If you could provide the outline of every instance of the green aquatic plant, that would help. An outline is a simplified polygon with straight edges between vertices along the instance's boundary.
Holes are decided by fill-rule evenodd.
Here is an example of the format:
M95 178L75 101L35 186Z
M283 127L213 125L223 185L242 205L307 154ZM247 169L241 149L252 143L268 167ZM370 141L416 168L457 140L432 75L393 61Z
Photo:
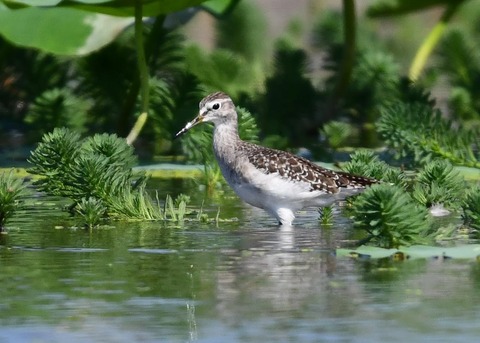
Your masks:
M398 168L389 165L385 162L380 160L378 156L372 150L358 150L350 156L350 161L347 162L341 167L346 171L352 174L365 176L397 185L403 188L407 188L409 180L405 173Z
M35 184L39 191L58 196L66 197L70 197L75 188L70 182L64 183L63 181L70 179L72 166L80 155L80 134L65 128L63 129L55 129L50 133L44 135L41 142L40 142L27 161L34 166L28 171L32 174L43 176L40 180L36 181Z
M387 248L393 248L414 243L418 244L421 240L423 234L429 229L428 214L427 210L423 207L417 205L416 203L405 190L399 187L386 184L378 184L367 189L352 201L352 210L355 215L354 226L358 229L364 230L367 234L363 242L368 242L380 247Z
M418 163L424 164L437 158L449 160L452 164L480 168L480 162L476 153L480 147L478 139L479 133L478 129L470 128L459 123L455 125L450 121L443 118L441 112L429 104L417 102L411 103L396 100L385 105L380 110L380 117L377 123L377 130L388 145L396 151L398 157L412 157Z
M190 46L185 49L186 66L188 72L196 76L201 83L211 92L220 89L227 93L233 97L238 97L243 93L248 93L257 88L259 83L261 83L261 77L256 70L252 68L252 64L250 63L242 56L225 49L218 49L208 53L204 52L199 46Z
M27 192L26 187L21 178L16 177L12 171L0 173L0 233L4 230L6 222L12 217L17 210L21 208L21 198L25 196Z
M268 25L266 15L254 1L239 1L229 15L216 22L217 40L217 48L226 49L245 58L249 63L253 63L266 60L268 51L268 45L264 43L267 38L267 29Z
M334 220L333 211L333 207L331 206L326 206L319 209L320 216L319 217L320 224L323 226L329 226L333 225L333 218Z
M462 209L463 211L462 216L464 224L468 227L474 229L477 233L477 237L479 236L480 228L480 185L475 185L468 189L462 202Z
M102 200L107 204L111 204L114 197L125 195L130 191L137 192L145 187L146 177L143 172L135 172L131 169L137 162L132 147L126 144L125 140L113 135L102 134L82 139L79 134L65 128L60 128L46 134L28 159L32 166L28 171L42 177L33 183L39 190L52 195L56 195L72 199L75 206L82 198L95 197Z
M476 121L477 125L480 118L480 93L477 85L477 81L480 77L480 50L473 35L464 30L456 29L451 29L445 35L441 42L437 56L439 61L438 67L442 74L445 75L452 88L448 99L448 103L451 110L449 113L456 118L466 120Z
M186 197L181 195L174 200L172 198L170 195L167 195L165 202L164 209L164 219L170 218L173 221L177 222L181 222L185 219L186 211L187 200L190 200Z
M336 149L342 146L344 146L348 139L351 137L353 129L352 125L346 122L338 121L330 121L324 125L322 130L331 148Z
M37 97L31 105L24 119L25 123L37 128L35 135L39 137L46 133L51 131L56 127L64 126L79 132L83 132L86 130L87 114L92 106L93 100L87 99L75 95L68 87L58 88L45 91Z
M412 198L425 207L431 207L438 204L441 204L449 208L454 208L459 207L461 199L466 187L465 181L458 171L454 169L452 165L448 161L442 160L436 160L426 164L415 177L412 193Z
M202 174L199 179L195 181L202 186L204 186L207 194L212 195L215 191L217 189L221 186L224 180L220 169L215 159L211 156L206 151L202 149L204 154L204 160Z
M92 197L88 198L82 198L75 208L75 212L81 217L84 223L83 225L89 229L97 227L104 221L107 216L108 207L99 199Z
M312 141L312 136L308 134L312 127L312 123L316 123L316 104L318 92L313 85L311 80L307 77L307 55L304 50L285 46L278 43L274 55L273 72L265 81L265 88L264 93L259 101L257 116L258 123L261 128L264 135L278 134L288 139L289 147L296 147L309 145L308 143ZM285 85L289 85L288 92L285 91Z
M104 134L99 134L83 139L77 134L65 128L61 128L45 135L42 141L32 153L28 160L33 166L28 171L41 177L34 184L37 189L48 194L60 196L71 199L73 203L70 209L82 216L87 227L96 227L106 214L109 218L128 219L159 220L168 220L177 221L184 218L185 214L187 197L180 198L174 206L171 199L167 196L166 205L163 209L159 201L154 202L146 190L147 177L144 172L137 172L132 169L137 163L137 159L133 152L133 148L127 144L125 140L114 135Z

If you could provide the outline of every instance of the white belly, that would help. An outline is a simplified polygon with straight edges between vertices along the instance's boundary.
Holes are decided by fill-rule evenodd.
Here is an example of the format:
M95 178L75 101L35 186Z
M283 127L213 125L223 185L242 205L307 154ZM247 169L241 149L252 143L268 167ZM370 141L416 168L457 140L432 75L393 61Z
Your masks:
M255 169L250 169L249 173L245 173L242 179L226 177L226 180L241 199L253 206L266 209L271 209L286 206L294 211L310 205L310 203L317 203L316 199L323 193L318 191L311 192L308 184L303 182L295 182L286 180L275 173L269 174L265 174Z
M338 194L329 194L323 191L311 191L308 182L289 181L275 173L266 174L253 168L248 168L247 172L244 171L242 179L231 175L231 173L222 171L226 180L239 197L244 201L253 206L265 209L273 209L281 207L286 207L295 211L310 206L328 206L332 204L336 201L344 199L349 196L361 191L361 189L342 189Z

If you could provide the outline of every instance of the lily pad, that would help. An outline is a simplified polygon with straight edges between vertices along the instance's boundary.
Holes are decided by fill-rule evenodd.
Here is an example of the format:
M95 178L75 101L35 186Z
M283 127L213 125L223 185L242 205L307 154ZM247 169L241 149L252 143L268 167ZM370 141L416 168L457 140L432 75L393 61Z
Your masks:
M480 259L480 244L468 244L451 247L441 247L417 245L395 249L386 249L368 246L361 246L355 249L337 249L336 254L340 257L349 257L357 259L367 259L391 258L399 260L405 259L432 258L437 258L446 259L450 258L459 259Z
M337 249L336 254L337 256L357 258L363 259L366 258L374 258L374 259L390 257L399 251L396 249L387 249L369 246L361 246L355 249Z

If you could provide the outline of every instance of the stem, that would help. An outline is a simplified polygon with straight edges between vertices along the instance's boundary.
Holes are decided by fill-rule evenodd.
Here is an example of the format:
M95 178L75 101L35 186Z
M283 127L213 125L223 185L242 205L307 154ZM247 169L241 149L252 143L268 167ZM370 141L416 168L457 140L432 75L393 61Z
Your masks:
M149 103L149 75L143 40L143 24L142 5L141 0L135 0L135 25L134 23L137 55L137 62L140 80L141 106L141 113L126 139L128 144L132 144L138 136L148 117Z
M355 58L356 42L356 25L355 0L343 0L344 44L344 50L342 62L340 68L340 76L334 92L334 97L337 99L341 97L345 92L348 86L350 80Z
M344 46L342 60L339 68L338 79L334 89L326 112L323 117L323 120L328 121L329 118L334 116L335 111L339 100L345 93L348 87L351 77L355 58L356 46L356 23L355 0L343 0L343 14L344 36Z
M447 6L439 21L432 30L427 36L418 50L411 65L409 72L409 80L416 81L423 70L429 57L443 34L446 28L448 23L459 6L464 0L458 1L450 2Z
M128 134L131 129L130 126L130 121L131 115L134 111L136 100L138 96L140 87L140 82L137 74L134 79L126 94L125 95L124 100L118 120L117 125L117 134L121 136Z
M140 78L137 73L126 95L118 121L117 132L120 135L127 135L130 129L130 118L132 113L133 113L140 89ZM145 57L147 61L147 65L151 68L156 68L153 64L157 56L156 56L159 44L161 44L162 39L158 38L163 35L163 27L165 16L157 16L149 33L145 40L144 47L145 45Z

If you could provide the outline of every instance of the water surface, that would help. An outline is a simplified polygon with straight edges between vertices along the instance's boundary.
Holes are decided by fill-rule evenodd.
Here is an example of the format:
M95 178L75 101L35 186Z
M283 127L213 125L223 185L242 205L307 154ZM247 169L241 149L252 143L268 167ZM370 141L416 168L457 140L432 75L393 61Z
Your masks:
M221 202L221 216L238 217L239 221L203 224L187 222L180 228L157 222L114 223L114 227L90 231L70 228L73 222L64 214L35 215L35 220L25 220L21 215L11 223L9 233L0 237L0 342L317 342L434 342L477 341L480 333L480 266L476 261L423 259L398 262L387 260L357 260L335 257L335 248L352 236L348 221L337 216L335 226L329 229L320 228L315 210L301 213L294 229L280 230L264 212L242 205L229 191L205 207L214 214Z

